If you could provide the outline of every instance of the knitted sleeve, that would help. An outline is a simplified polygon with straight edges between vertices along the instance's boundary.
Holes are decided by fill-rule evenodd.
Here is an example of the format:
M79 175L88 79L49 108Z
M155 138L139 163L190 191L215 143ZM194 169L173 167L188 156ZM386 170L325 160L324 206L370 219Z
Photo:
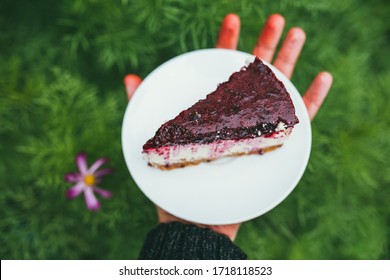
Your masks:
M140 253L139 259L156 259L175 260L184 259L199 260L233 259L246 259L247 255L225 235L219 234L207 228L201 228L194 225L175 222L165 224L165 223L160 224L148 234Z

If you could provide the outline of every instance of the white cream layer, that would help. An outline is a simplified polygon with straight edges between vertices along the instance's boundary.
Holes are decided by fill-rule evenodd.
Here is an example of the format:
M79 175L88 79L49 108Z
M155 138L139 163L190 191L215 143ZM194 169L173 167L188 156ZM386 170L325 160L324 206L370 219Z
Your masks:
M143 152L143 156L152 166L168 166L182 163L203 161L208 160L212 160L237 154L250 154L266 148L282 145L291 133L292 129L279 126L279 130L270 135L260 136L252 139L232 140L221 140L208 144L189 144L181 146L170 146L160 147L156 149L149 149Z

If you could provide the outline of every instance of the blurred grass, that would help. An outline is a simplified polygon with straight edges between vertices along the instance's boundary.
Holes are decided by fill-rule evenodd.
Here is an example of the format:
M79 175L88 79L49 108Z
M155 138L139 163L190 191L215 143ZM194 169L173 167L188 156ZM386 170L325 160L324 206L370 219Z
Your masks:
M188 1L183 0L113 1L73 0L32 2L3 0L0 4L0 220L0 258L6 259L136 259L146 233L156 224L155 208L138 189L129 175L121 153L120 132L126 101L122 81L125 73L137 73L144 77L163 62L181 53L200 48L209 48L215 45L220 24L225 14L232 12L240 15L242 24L239 49L250 53L266 17L274 12L286 16L287 27L300 26L307 32L307 41L292 80L302 94L318 71L329 70L334 76L334 86L313 124L313 146L308 169L294 192L279 206L264 216L243 224L236 243L253 259L390 259L390 235L389 94L390 75L389 60L390 26L388 19L390 8L386 0L365 1L361 0L331 1L252 1L248 0ZM64 172L75 170L73 158L79 150L86 150L91 161L102 156L109 156L116 173L106 178L103 185L115 193L114 199L102 202L103 209L97 213L87 212L82 198L70 202L65 199L64 191L70 186L62 181Z

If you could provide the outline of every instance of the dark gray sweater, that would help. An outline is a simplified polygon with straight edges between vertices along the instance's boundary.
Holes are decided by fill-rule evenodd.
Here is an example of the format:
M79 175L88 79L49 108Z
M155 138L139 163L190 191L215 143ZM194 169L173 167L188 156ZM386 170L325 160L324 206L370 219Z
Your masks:
M164 223L160 224L147 235L145 242L139 256L139 259L147 259L178 260L182 259L193 260L218 260L235 259L239 260L247 258L246 254L225 235L217 233L207 228L201 228L194 225L175 222L170 223Z

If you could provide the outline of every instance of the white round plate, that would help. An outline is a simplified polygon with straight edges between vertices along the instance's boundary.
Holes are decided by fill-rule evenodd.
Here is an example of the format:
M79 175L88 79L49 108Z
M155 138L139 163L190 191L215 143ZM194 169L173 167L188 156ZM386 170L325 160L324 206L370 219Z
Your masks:
M263 155L253 155L220 159L212 162L168 171L164 171L148 166L141 153L143 144L152 137L160 126L216 89L219 83L226 81L232 73L237 71L255 58L250 54L234 50L214 49L205 49L182 54L166 62L157 68L142 82L129 103L124 116L122 131L122 144L125 159L130 172L137 185L150 200L168 212L183 219L204 224L227 224L241 222L260 216L281 203L296 186L303 174L308 162L311 146L311 127L309 117L300 94L289 80L271 65L267 64L284 84L291 96L300 122L295 127L291 135L281 148Z

